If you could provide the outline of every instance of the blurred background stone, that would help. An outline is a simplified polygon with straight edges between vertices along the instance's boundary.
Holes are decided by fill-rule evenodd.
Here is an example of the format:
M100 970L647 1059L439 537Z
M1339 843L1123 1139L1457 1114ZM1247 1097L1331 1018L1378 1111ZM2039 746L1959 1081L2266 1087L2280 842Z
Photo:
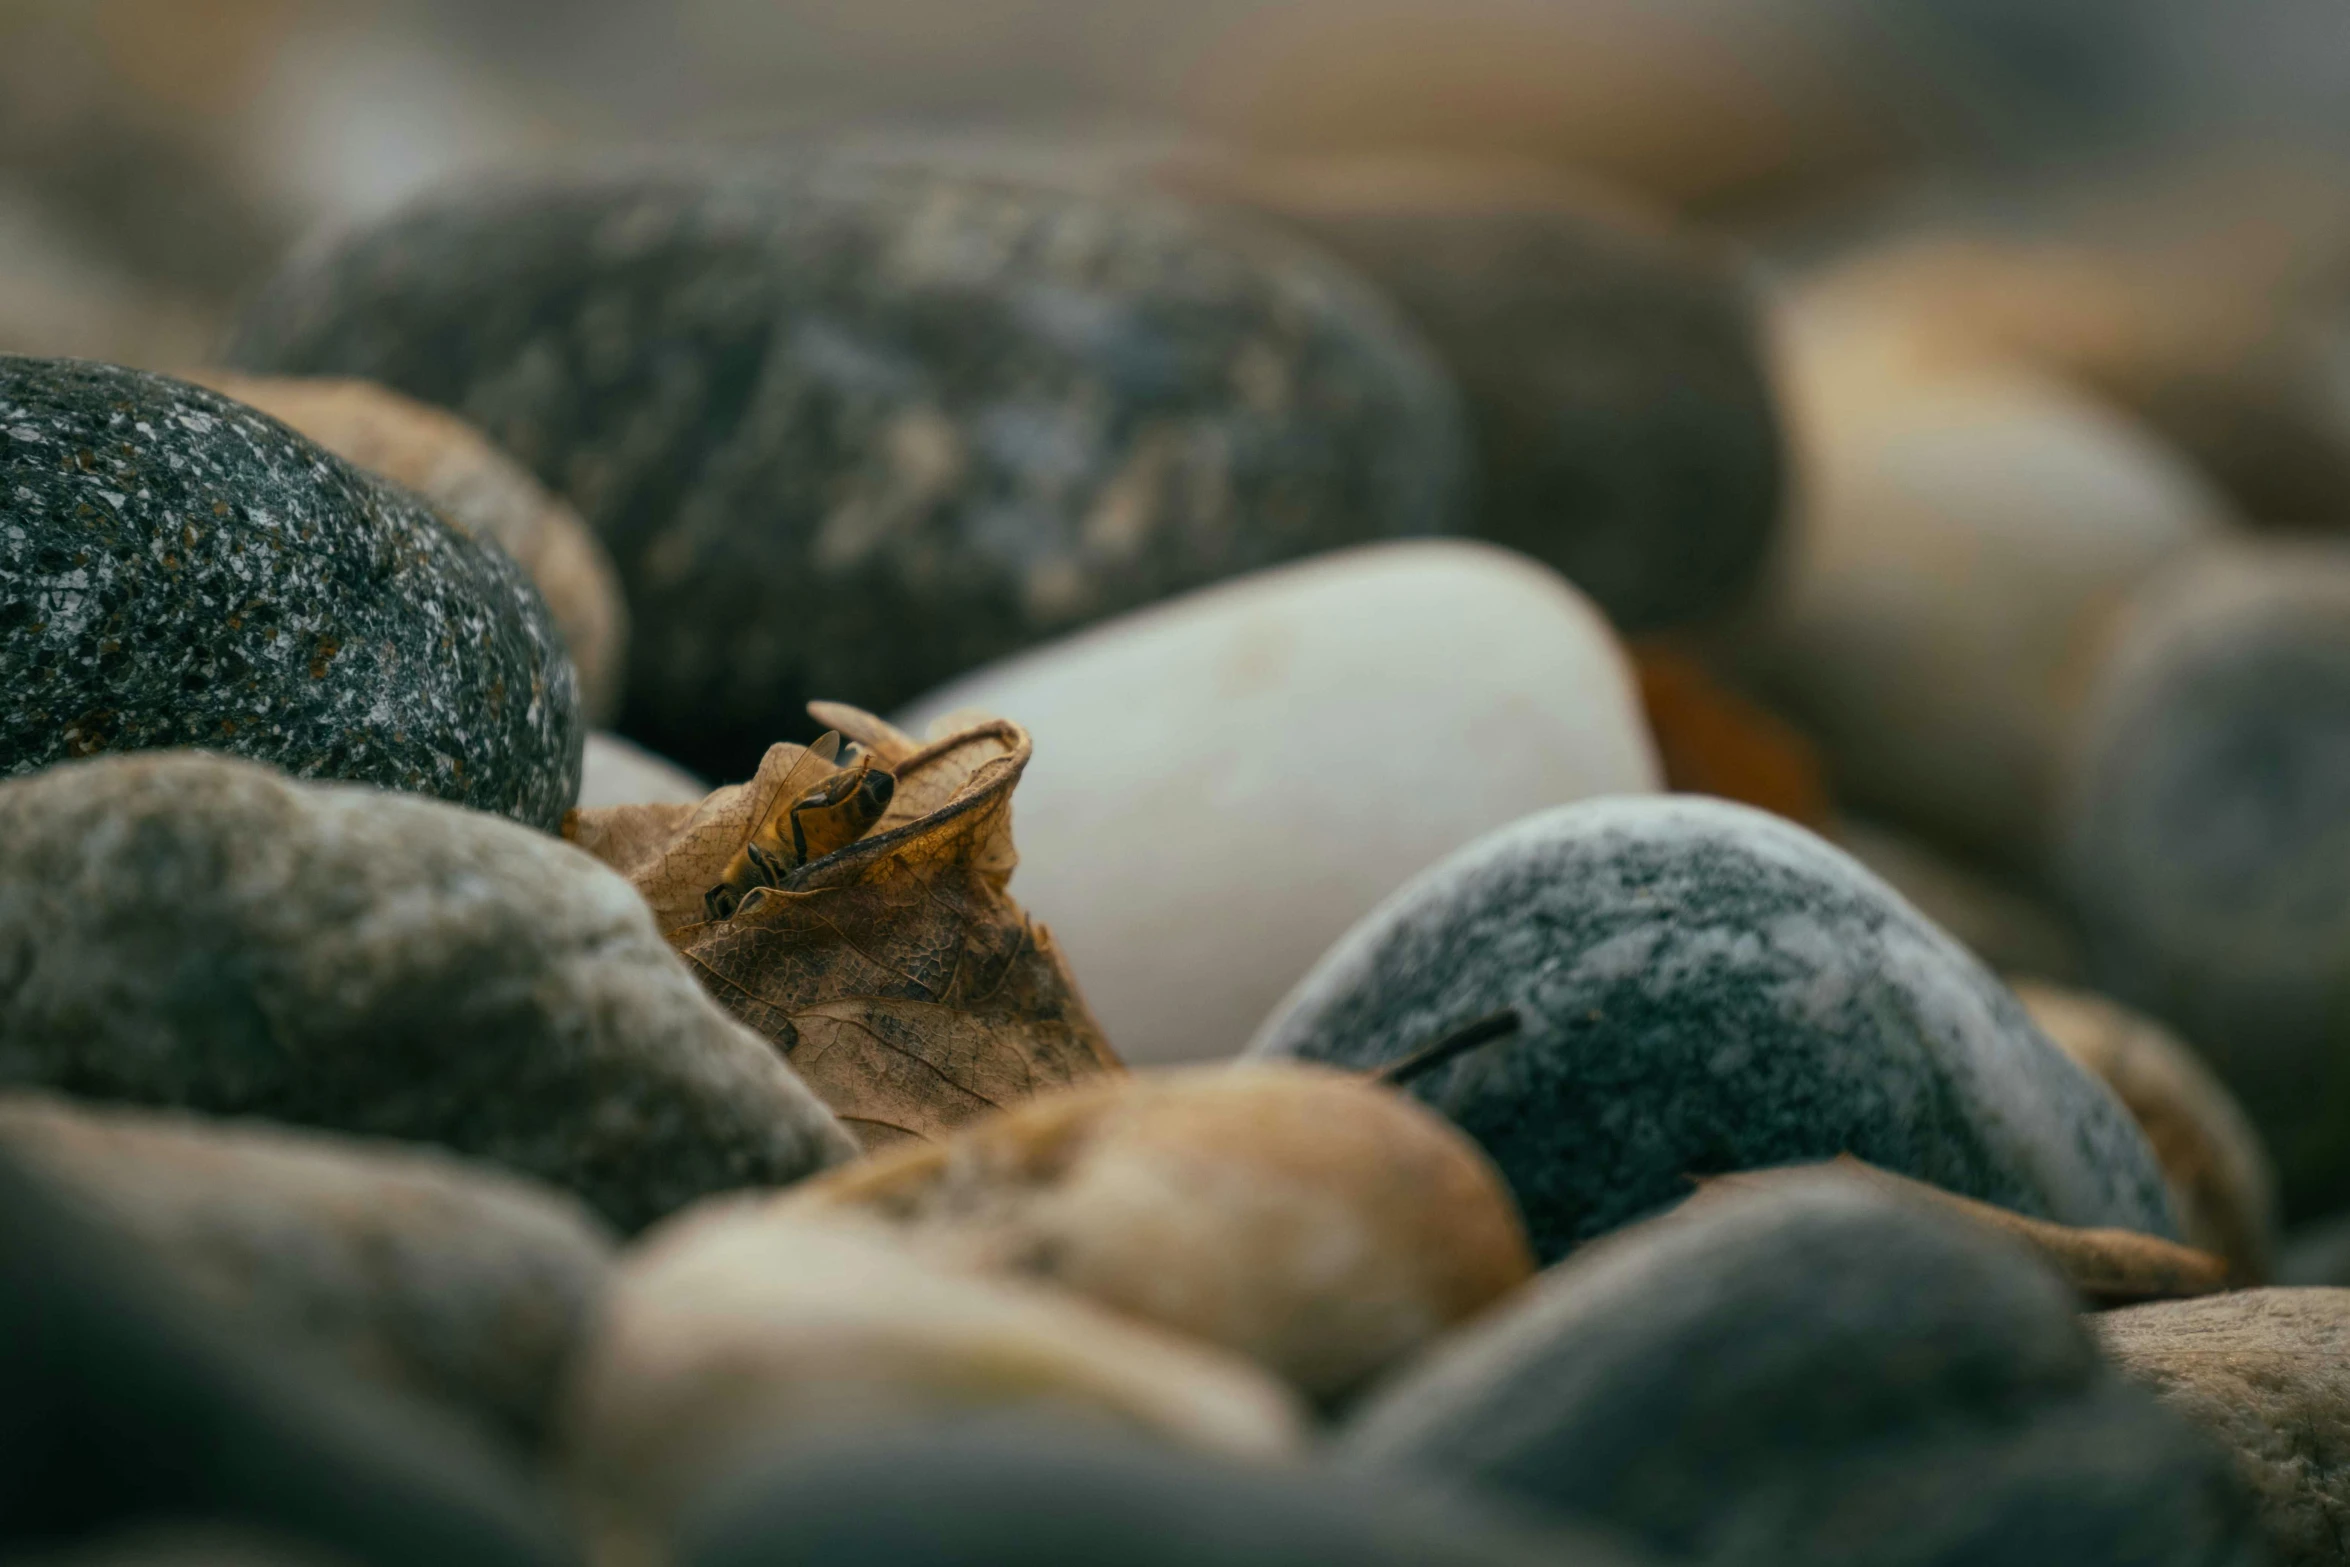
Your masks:
M595 730L589 734L584 752L579 809L586 810L628 804L676 803L697 804L711 792L708 784L664 759L616 735Z

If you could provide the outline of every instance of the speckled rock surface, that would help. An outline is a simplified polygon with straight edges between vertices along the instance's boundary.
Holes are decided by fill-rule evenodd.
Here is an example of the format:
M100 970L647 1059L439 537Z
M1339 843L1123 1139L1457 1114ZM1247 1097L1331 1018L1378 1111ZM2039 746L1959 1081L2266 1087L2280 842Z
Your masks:
M612 1245L608 1232L572 1200L545 1187L418 1148L64 1101L40 1095L0 1094L0 1143L140 1244L147 1256L258 1338L314 1345L357 1374L441 1404L506 1439L533 1445L545 1434L562 1365L603 1289Z
M1629 203L1519 164L1361 156L1350 158L1190 158L1161 171L1161 182L1202 199L1230 203L1311 240L1385 291L1419 329L1461 387L1479 457L1477 534L1553 565L1631 632L1711 618L1738 605L1755 586L1777 536L1785 465L1754 305L1722 254Z
M1676 1561L1756 1567L1991 1567L2257 1563L2250 1508L2220 1452L2100 1363L2069 1289L2010 1242L1830 1173L1771 1193L1735 1196L1623 1232L1579 1255L1395 1380L1339 1436L1339 1456L1351 1469L1448 1477L1621 1531Z
M0 357L0 776L98 753L196 746L248 756L295 774L431 794L552 830L577 794L583 733L576 677L544 602L514 561L450 528L421 503L217 394L151 374L76 361Z
M2174 1233L2161 1173L2139 1129L2109 1092L2040 1038L2018 1003L1980 964L1849 858L1807 832L1744 806L1683 797L1592 801L1538 814L1480 840L1409 884L1336 946L1262 1028L1249 1053L1378 1068L1503 1007L1518 1013L1519 1031L1415 1078L1410 1090L1476 1136L1509 1179L1543 1258L1687 1194L1688 1176L1851 1154L1887 1169L2058 1223Z
M552 612L579 677L584 716L592 724L608 723L617 711L626 666L627 618L621 586L612 561L575 511L469 426L448 413L364 381L326 378L262 377L204 370L189 378L276 418L339 457L418 493L449 521L474 538L496 543L528 573Z
M579 177L443 192L289 266L250 308L231 357L247 369L364 376L461 413L575 502L612 551L627 586L636 642L621 730L712 777L746 776L768 743L801 732L811 696L886 711L964 668L1171 592L1350 541L1456 530L1466 522L1467 435L1451 386L1382 300L1313 254L1152 201L1052 192L986 177L812 157Z
M2179 1038L2152 1020L2094 993L2017 980L2016 994L2046 1037L2108 1085L2140 1124L2165 1172L2183 1241L2226 1259L2237 1286L2269 1282L2276 1262L2278 1221L2275 1173L2258 1135L2227 1089Z
M1334 1567L1631 1567L1633 1553L1577 1535L1496 1521L1492 1508L1449 1505L1385 1476L1377 1485L1315 1469L1237 1465L1045 1422L970 1422L927 1431L847 1442L757 1465L723 1483L683 1527L679 1559L684 1567L805 1567L848 1562L923 1567Z
M1472 1144L1449 1124L1381 1086L1317 1068L1216 1066L1142 1076L1047 1096L978 1122L950 1142L893 1151L804 1184L782 1200L787 1212L878 1221L927 1257L950 1265L1055 1284L1122 1313L1251 1357L1320 1402L1336 1401L1525 1282L1533 1262L1505 1185Z
M2350 1023L2341 1002L2350 981L2350 749L2350 546L2276 544L2209 553L2148 584L2124 610L2073 741L2064 819L2066 881L2087 932L2101 988L2171 1024L2211 1063L2251 1116L2276 1160L2287 1218L2298 1222L2350 1207Z
M840 1440L864 1432L985 1415L1053 1414L1204 1451L1257 1460L1289 1456L1302 1440L1303 1412L1281 1385L1238 1357L1117 1317L1071 1295L1022 1281L983 1278L928 1264L878 1231L850 1222L804 1218L754 1201L722 1199L680 1216L627 1255L605 1316L576 1369L566 1443L574 1491L616 1538L657 1536L712 1482L773 1448Z
M271 1343L235 1332L121 1234L101 1224L0 1148L0 1338L10 1349L0 1360L0 1555L11 1561L97 1536L199 1520L283 1538L353 1567L552 1567L567 1559L553 1522L515 1465L459 1423Z
M846 1133L773 1051L702 992L629 884L569 844L434 801L347 786L301 785L242 761L175 753L85 761L0 784L0 1082L439 1144L564 1186L626 1230L717 1189L789 1182L854 1150Z
M2091 1318L2105 1352L2125 1373L2153 1388L2171 1410L2212 1434L2232 1453L2256 1500L2277 1567L2316 1567L2350 1558L2350 1289L2267 1289L2131 1308Z

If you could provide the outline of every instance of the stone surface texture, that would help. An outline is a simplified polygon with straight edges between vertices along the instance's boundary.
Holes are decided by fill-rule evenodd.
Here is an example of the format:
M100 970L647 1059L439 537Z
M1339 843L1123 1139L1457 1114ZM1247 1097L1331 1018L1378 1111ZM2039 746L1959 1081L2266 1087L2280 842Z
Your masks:
M2088 935L2100 988L2174 1026L2217 1071L2246 1109L2276 1160L2287 1218L2302 1222L2350 1207L2350 1026L2341 1004L2350 979L2350 835L2341 806L2350 795L2350 546L2276 543L2211 551L2146 584L2121 616L2073 737L2064 820L2066 882Z
M1589 1248L1393 1382L1338 1437L1339 1459L1358 1471L1442 1476L1619 1531L1673 1561L1785 1567L2257 1563L2251 1508L2220 1451L2102 1364L2064 1283L2007 1240L1831 1173L1769 1194L1727 1198L1627 1231Z
M1513 1008L1520 1030L1413 1079L1409 1089L1475 1136L1508 1177L1544 1259L1686 1194L1689 1176L1852 1155L1883 1168L2057 1223L2174 1234L2161 1172L2143 1136L2112 1094L2042 1039L2015 998L1972 957L1848 857L1806 831L1744 806L1680 797L1594 801L1541 813L1479 841L1405 887L1338 944L1265 1025L1249 1052L1365 1069L1393 1063L1475 1019Z
M2350 1557L2350 1289L2257 1289L2198 1300L2140 1306L2091 1318L2105 1352L2125 1373L2153 1388L2167 1407L2213 1435L2231 1452L2255 1497L2277 1567L2314 1567Z
M462 1413L502 1438L533 1446L545 1436L563 1364L603 1292L613 1243L604 1227L563 1194L420 1148L300 1133L252 1122L217 1122L17 1094L0 1096L0 1143L142 1246L147 1256L257 1337L312 1344L356 1373Z
M2162 1025L2093 993L2019 980L2015 991L2040 1030L2072 1059L2106 1083L2137 1120L2165 1171L2183 1241L2226 1259L2237 1285L2268 1282L2275 1266L2278 1238L2276 1179L2265 1149L2244 1112L2207 1066Z
M84 362L0 357L0 776L100 753L196 746L251 757L295 774L426 793L552 830L577 794L583 733L575 673L543 598L512 559L452 528L412 495L363 473L272 421L211 392L153 374Z
M1290 1067L1218 1066L1156 1074L1050 1095L976 1124L951 1141L854 1163L783 1198L786 1211L877 1220L933 1261L1057 1285L1114 1310L1251 1357L1319 1401L1338 1400L1517 1287L1532 1273L1532 1258L1505 1184L1458 1130L1387 1088L1338 1073Z
M564 1186L626 1230L712 1191L787 1182L854 1151L847 1134L772 1050L702 993L627 882L571 846L490 816L371 788L299 784L246 762L175 752L75 763L0 784L0 1082L436 1144Z
M574 1490L617 1538L658 1534L712 1482L773 1448L836 1441L868 1431L988 1414L1056 1414L1205 1451L1258 1460L1290 1455L1302 1441L1303 1415L1284 1387L1243 1360L1121 1319L1072 1296L1018 1281L986 1279L933 1266L869 1227L796 1217L748 1200L728 1199L680 1216L627 1256L607 1314L575 1372L567 1447Z
M926 697L901 719L913 732L959 708L997 712L1030 730L1037 748L1019 795L1017 896L1053 930L1120 1055L1140 1065L1230 1056L1333 940L1414 874L1494 828L1561 801L1657 789L1658 772L1623 650L1590 602L1550 571L1486 545L1428 540L1375 547L1282 568L1168 603L974 674Z
M577 505L613 553L628 591L636 649L621 730L716 777L745 775L769 742L804 734L803 703L817 697L885 711L988 659L1196 585L1346 543L1462 528L1470 457L1457 395L1411 333L1371 289L1308 250L1156 200L1056 191L973 173L810 155L630 170L449 190L296 260L253 303L231 356L246 369L363 376L462 414Z
M570 505L551 494L520 464L451 414L364 381L332 378L261 377L206 370L190 378L279 420L341 458L417 493L467 535L498 545L528 572L556 620L579 677L584 715L589 723L608 723L617 711L627 659L627 618L618 573L601 545Z

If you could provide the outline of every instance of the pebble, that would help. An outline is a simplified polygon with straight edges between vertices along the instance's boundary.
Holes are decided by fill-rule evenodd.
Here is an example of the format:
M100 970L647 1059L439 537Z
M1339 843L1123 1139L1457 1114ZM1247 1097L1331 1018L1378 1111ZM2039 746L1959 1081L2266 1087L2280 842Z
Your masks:
M440 410L362 380L264 377L203 370L189 379L269 415L345 460L415 492L468 536L498 545L523 568L548 604L578 674L585 721L606 724L616 713L626 666L627 621L621 586L612 561L574 509L545 489L527 470L462 421Z
M711 1192L752 1184L782 1185L855 1151L848 1135L771 1049L703 993L627 882L572 846L487 815L371 788L298 783L243 761L176 753L87 760L0 784L0 1083L434 1143L565 1187L625 1231Z
M2086 959L2079 932L2060 907L1984 867L1957 859L1939 848L1897 828L1861 818L1841 816L1830 821L1823 834L2003 977L2023 976L2065 984L2086 982Z
M932 1260L989 1274L1047 1282L1119 1312L1250 1357L1322 1404L1336 1402L1524 1282L1533 1260L1506 1187L1476 1148L1446 1122L1383 1086L1315 1068L1218 1065L1136 1077L1047 1096L972 1125L954 1139L859 1162L804 1185L783 1200L789 1212L877 1220Z
M2308 1567L2341 1562L2350 1532L2350 1289L2252 1289L2211 1298L2135 1307L2090 1318L2106 1354L2129 1376L2151 1387L2170 1410L2211 1434L2230 1452L2255 1499L2275 1567Z
M2174 1034L2154 1021L2096 994L2019 980L2015 992L2042 1032L2074 1061L2106 1083L2136 1119L2163 1167L2183 1241L2227 1260L2236 1284L2259 1284L2272 1277L2278 1245L2276 1178L2265 1149L2240 1106L2204 1063Z
M581 811L637 804L674 804L697 805L711 792L710 785L683 769L615 734L592 730L586 742L578 807Z
M1122 1058L1141 1065L1229 1057L1334 939L1422 869L1495 827L1559 801L1656 789L1658 772L1624 653L1592 604L1552 572L1488 545L1427 541L1372 547L1256 575L1143 612L973 675L926 697L899 721L913 733L961 708L998 713L1026 727L1037 747L1018 799L1019 899L1050 927Z
M136 1528L198 1520L285 1538L352 1567L554 1567L568 1558L556 1527L520 1473L465 1425L222 1322L123 1235L108 1230L0 1147L0 1343L0 1411L0 1555L10 1559Z
M829 1445L746 1470L716 1491L682 1528L679 1567L791 1567L854 1562L919 1567L1331 1567L1633 1567L1634 1552L1589 1537L1493 1517L1495 1507L1451 1504L1384 1477L1377 1485L1314 1468L1264 1468L1166 1449L1066 1425L974 1421Z
M602 1226L562 1194L425 1150L239 1123L75 1104L40 1095L0 1094L0 1144L136 1242L151 1261L259 1338L306 1344L333 1356L356 1376L383 1382L471 1419L498 1437L530 1448L546 1435L561 1369L605 1285L613 1243Z
M1197 158L1171 165L1160 182L1281 224L1350 266L1395 301L1458 381L1474 435L1480 480L1475 532L1553 566L1596 600L1618 626L1638 632L1717 618L1747 600L1771 555L1781 517L1786 463L1754 302L1725 252L1612 193L1508 163L1407 157L1281 158Z
M716 1201L680 1217L627 1255L602 1323L576 1369L567 1442L574 1491L612 1538L659 1538L686 1507L729 1471L778 1448L838 1440L870 1430L993 1414L1058 1413L1185 1447L1259 1461L1293 1454L1303 1437L1303 1414L1285 1388L1243 1360L1127 1321L1052 1289L936 1268L871 1228L796 1216L746 1199Z
M289 266L252 304L231 356L239 366L283 373L361 375L462 414L576 504L615 556L628 594L635 646L621 730L711 777L746 777L770 742L803 734L806 700L843 700L882 713L989 659L1200 584L1363 539L1458 531L1467 518L1470 455L1458 395L1389 306L1362 282L1300 247L1159 200L1058 191L974 173L813 154L465 187L436 193Z
M2017 365L1910 363L1874 322L1796 300L1781 310L1789 417L1805 491L1780 571L1740 641L1744 675L1823 747L1837 796L1854 809L2030 879L2049 870L2061 759L2104 616L2142 579L2232 524L2231 509L2186 462L2125 416L2053 379Z
M1686 1194L1690 1177L1844 1155L2004 1207L2068 1225L2173 1233L2160 1167L2114 1096L2041 1038L2016 1000L1982 966L1850 858L1804 830L1752 809L1693 797L1593 801L1543 812L1481 840L1410 884L1339 942L1261 1030L1249 1052L1369 1070L1395 1063L1474 1020L1513 1010L1519 1030L1412 1079L1409 1090L1468 1130L1508 1176L1544 1260Z
M2102 1364L2065 1285L2007 1240L1833 1173L1761 1194L1725 1198L1623 1233L1574 1258L1396 1379L1337 1436L1337 1458L1359 1473L1442 1476L1617 1531L1675 1561L1757 1567L1897 1567L1970 1563L2077 1567L2252 1561L2250 1509L2221 1454Z
M2350 1207L2350 1051L2339 1003L2350 972L2350 850L2340 805L2350 794L2350 546L2276 543L2201 554L2147 585L2122 614L2072 742L2064 815L2065 872L2103 990L2175 1027L2215 1069L2252 1118L2277 1165L2286 1217L2298 1222Z
M583 732L574 670L543 600L512 559L450 528L414 497L357 470L279 425L211 392L145 372L76 361L0 357L0 777L92 754L198 746L250 757L296 774L430 794L552 831L577 794Z

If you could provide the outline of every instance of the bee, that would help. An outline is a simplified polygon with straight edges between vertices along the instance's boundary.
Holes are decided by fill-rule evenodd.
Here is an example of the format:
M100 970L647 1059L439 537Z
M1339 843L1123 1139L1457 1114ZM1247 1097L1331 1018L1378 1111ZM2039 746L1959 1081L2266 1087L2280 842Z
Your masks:
M814 743L776 786L751 835L705 895L705 912L712 921L730 919L754 890L779 886L792 871L858 841L880 820L894 796L896 779L860 748L852 748L852 761L827 773L841 753L840 735L829 731Z

